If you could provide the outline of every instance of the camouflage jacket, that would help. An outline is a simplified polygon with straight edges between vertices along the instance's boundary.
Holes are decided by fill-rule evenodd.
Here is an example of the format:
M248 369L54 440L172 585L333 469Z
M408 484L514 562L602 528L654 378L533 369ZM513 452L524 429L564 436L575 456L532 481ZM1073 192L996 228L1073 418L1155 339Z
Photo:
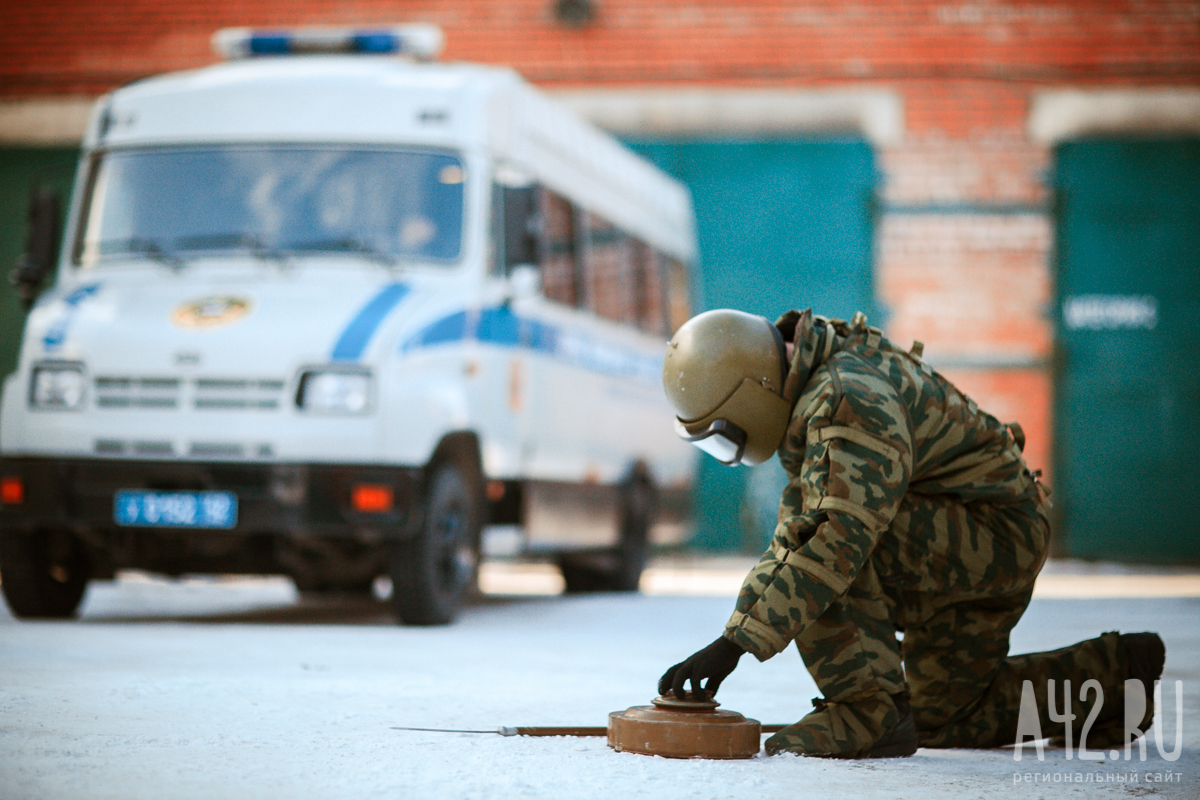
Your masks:
M952 497L965 502L1013 502L1030 491L1024 464L1011 430L984 411L921 360L918 354L898 350L859 314L851 324L816 317L808 310L787 312L776 324L795 346L784 395L795 398L792 416L777 454L790 479L781 497L778 521L771 546L745 580L724 635L762 661L781 651L806 626L847 590L883 535L905 536L889 527L906 493Z

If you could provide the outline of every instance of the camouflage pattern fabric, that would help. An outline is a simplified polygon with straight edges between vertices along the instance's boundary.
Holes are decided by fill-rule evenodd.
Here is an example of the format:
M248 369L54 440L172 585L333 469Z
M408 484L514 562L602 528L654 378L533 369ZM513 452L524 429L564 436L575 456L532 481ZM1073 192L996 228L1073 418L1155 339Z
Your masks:
M853 754L868 748L898 719L893 696L908 692L922 747L986 747L1013 743L1024 679L1034 681L1045 735L1054 736L1045 701L1046 679L1099 680L1108 697L1118 697L1124 673L1115 633L1051 653L1008 657L1009 633L1027 607L1035 579L1046 558L1049 531L1044 491L1027 469L1012 431L978 406L914 354L897 349L859 314L851 324L793 310L776 323L795 347L786 389L797 401L778 455L789 476L771 546L745 580L724 635L763 661L794 643L824 697L811 714L767 740L768 752L790 751L809 754ZM1119 703L1104 710L1119 716Z

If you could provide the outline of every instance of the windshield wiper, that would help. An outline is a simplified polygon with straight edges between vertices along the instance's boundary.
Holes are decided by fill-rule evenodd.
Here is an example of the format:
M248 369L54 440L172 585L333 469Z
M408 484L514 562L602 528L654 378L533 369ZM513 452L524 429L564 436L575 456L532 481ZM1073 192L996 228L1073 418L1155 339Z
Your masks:
M150 239L138 237L131 237L126 239L108 240L99 243L99 252L103 255L113 255L128 254L146 256L177 271L186 265L174 252L165 251L157 241Z
M285 253L269 246L254 234L244 233L216 233L214 234L204 234L181 237L175 242L177 248L183 250L210 250L247 249L257 258L283 263L286 259Z
M348 237L334 239L318 240L293 244L290 249L294 252L345 252L361 254L377 262L389 267L395 266L396 258L390 254L359 240Z

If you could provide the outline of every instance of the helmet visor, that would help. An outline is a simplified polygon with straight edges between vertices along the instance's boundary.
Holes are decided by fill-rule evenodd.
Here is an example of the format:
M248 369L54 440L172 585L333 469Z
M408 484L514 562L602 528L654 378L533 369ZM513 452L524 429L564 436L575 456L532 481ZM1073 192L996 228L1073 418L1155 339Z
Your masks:
M732 466L740 463L744 454L747 440L746 431L725 419L720 418L702 426L689 426L675 418L675 432L684 440L694 445L723 464Z

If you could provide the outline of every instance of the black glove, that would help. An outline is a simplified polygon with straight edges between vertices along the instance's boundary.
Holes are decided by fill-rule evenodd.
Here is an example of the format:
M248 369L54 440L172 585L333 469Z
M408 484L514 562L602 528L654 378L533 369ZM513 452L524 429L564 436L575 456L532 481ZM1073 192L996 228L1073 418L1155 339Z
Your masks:
M710 697L715 695L721 683L736 667L739 659L745 652L739 646L722 636L684 661L671 667L660 679L658 689L660 695L666 695L669 690L678 698L684 698L684 686L690 679L693 693L699 696L701 692L701 681L708 678L703 690Z

